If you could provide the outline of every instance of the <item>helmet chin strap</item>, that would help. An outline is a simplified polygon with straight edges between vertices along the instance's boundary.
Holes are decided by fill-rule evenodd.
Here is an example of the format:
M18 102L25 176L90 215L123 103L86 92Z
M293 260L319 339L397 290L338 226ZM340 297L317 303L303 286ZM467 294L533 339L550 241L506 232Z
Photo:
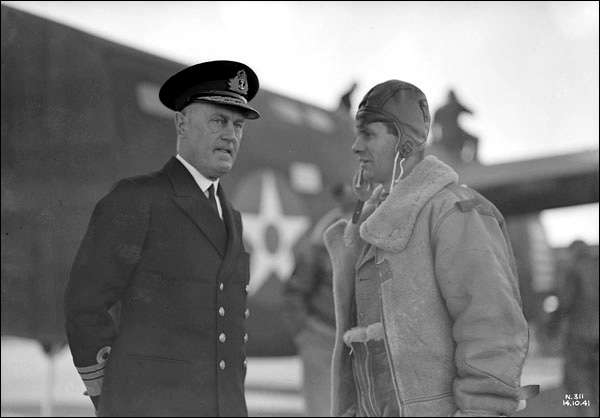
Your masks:
M401 143L402 138L405 137L404 131L401 126L394 122L396 128L398 133L398 140L396 146L393 169L389 190L382 193L382 201L390 194L392 189L401 179L404 173L403 163L415 152L424 147L425 143L417 144L409 137L405 142ZM397 175L398 170L399 174Z
M392 177L391 183L390 186L390 192L392 191L391 190L398 182L401 179L404 172L403 164L406 159L406 157L404 157L400 158L401 154L399 150L397 150L395 155L394 162ZM396 173L399 166L399 173L397 177Z
M404 136L400 126L399 128L395 123L398 134L399 134L397 143L395 148L396 148L393 167L392 178L390 183L389 192L384 193L384 197L387 197L393 188L398 182L401 179L404 172L403 164L406 159L412 152L412 146L407 141L400 146L402 137ZM397 175L398 167L399 169L399 174ZM406 145L410 145L407 147Z
M398 141L396 145L396 154L395 154L392 178L389 192L395 186L402 177L404 172L403 164L411 155L425 146L425 142L419 143L415 141L406 135L405 134L402 126L394 122L396 128L398 133ZM406 137L408 138L401 144L402 137ZM398 168L400 172L398 176L396 176Z

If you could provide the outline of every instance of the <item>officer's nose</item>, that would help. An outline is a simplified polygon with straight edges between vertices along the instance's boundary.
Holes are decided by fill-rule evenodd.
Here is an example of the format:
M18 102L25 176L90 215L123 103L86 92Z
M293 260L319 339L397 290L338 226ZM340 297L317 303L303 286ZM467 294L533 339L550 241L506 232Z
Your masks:
M222 134L222 138L228 141L234 141L239 138L237 138L236 132L233 124L229 123L228 123L226 127L223 129Z
M364 146L364 142L362 141L360 137L357 137L353 144L352 143L351 151L357 154L365 150Z

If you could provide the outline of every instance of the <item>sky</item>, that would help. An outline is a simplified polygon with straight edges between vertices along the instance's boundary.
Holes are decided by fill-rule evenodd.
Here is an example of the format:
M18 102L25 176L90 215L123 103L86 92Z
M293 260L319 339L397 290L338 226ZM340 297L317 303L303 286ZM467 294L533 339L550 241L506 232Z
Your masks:
M448 89L453 89L461 102L474 111L473 115L462 115L460 122L467 131L480 138L480 160L486 164L598 149L599 127L599 2L375 2L186 2L2 1L7 5L31 12L144 51L186 64L218 59L238 60L250 65L259 75L261 87L329 109L337 107L339 97L354 82L359 83L353 97L355 105L372 86L388 79L408 81L423 89L432 110L444 103ZM552 246L566 246L576 237L598 244L598 204L543 211L542 217Z

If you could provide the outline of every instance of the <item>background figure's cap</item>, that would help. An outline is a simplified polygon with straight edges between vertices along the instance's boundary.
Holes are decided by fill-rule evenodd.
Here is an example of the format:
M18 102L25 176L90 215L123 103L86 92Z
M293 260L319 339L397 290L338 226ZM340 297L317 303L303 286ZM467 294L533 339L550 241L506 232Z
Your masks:
M424 146L427 140L430 127L430 114L426 97L420 89L409 83L397 80L389 80L373 87L364 97L359 105L356 118L360 123L365 124L376 122L393 122L400 130L402 135L408 137L416 148L420 148Z
M247 103L255 96L259 88L259 79L253 70L245 64L232 61L220 60L201 63L186 68L170 77L162 86L159 92L159 97L162 103L171 110L180 111L191 103L200 101L236 107L242 110L247 119L257 119L261 115Z

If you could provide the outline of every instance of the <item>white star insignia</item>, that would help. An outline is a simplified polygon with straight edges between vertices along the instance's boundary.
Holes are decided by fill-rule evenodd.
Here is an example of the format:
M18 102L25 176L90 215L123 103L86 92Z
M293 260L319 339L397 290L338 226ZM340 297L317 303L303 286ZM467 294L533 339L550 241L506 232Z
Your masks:
M310 222L307 216L286 215L283 212L274 174L266 171L262 176L262 183L259 210L257 214L247 213L242 213L244 236L252 247L250 266L250 278L249 295L253 294L260 289L273 272L283 281L288 280L294 267L295 262L293 247L309 226ZM267 238L273 238L275 245L268 245Z

